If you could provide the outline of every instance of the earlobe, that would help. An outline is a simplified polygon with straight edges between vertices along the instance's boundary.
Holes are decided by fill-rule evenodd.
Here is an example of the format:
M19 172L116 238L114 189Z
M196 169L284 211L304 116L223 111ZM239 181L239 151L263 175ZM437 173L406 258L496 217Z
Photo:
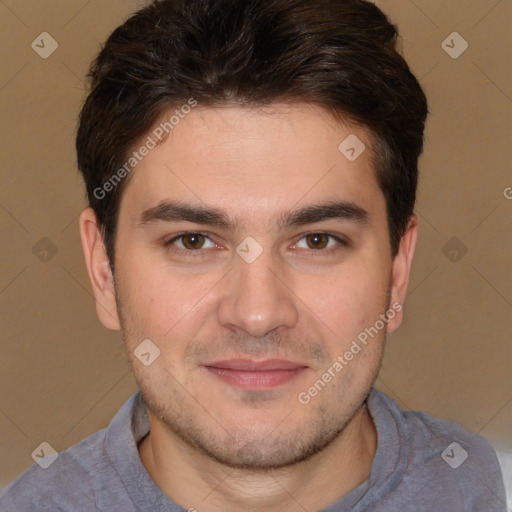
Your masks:
M81 240L87 269L92 286L96 304L97 315L104 326L109 329L116 330L120 330L120 324L117 309L114 282L108 258L103 240L102 232L94 212L91 208L87 208L81 213L79 223Z
M392 268L390 307L396 304L400 305L399 310L395 307L394 309L398 311L394 318L389 321L387 325L387 333L394 332L400 325L403 318L403 307L406 298L411 268L415 250L417 238L417 226L418 224L416 216L412 216L406 230L401 239L399 250L393 261Z

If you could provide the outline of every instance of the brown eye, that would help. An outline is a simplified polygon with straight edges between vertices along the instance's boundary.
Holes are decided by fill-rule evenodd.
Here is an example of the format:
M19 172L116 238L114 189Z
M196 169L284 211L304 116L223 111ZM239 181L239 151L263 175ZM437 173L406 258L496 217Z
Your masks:
M306 242L309 248L314 249L322 249L326 248L329 242L329 235L324 233L312 233L306 236Z
M208 235L196 232L186 232L164 242L164 246L168 249L180 255L197 256L205 256L208 251L219 248Z
M187 249L194 250L198 250L202 248L204 244L206 237L199 233L189 233L181 237L183 246Z

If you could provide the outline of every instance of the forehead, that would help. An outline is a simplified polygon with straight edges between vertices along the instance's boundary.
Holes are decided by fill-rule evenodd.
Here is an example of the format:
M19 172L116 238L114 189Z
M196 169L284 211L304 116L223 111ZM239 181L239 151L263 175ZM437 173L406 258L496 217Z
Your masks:
M235 217L246 220L250 217L274 216L299 205L328 200L343 200L352 202L370 211L373 205L377 206L385 201L378 187L373 166L371 136L364 128L341 123L322 108L311 104L278 104L257 109L235 106L211 108L197 107L181 117L176 116L168 137L148 153L138 164L123 194L122 204L129 204L131 210L140 212L171 198L199 205L221 206ZM154 137L155 129L173 116L173 110L164 115L147 136Z

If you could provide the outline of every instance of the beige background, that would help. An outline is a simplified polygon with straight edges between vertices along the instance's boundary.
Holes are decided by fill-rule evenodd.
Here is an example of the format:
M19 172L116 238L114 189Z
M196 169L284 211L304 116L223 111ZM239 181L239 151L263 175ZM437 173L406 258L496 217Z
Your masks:
M512 198L512 188L510 126L512 110L512 75L510 63L512 12L511 0L383 0L378 3L401 28L404 53L429 95L431 114L428 125L426 151L421 163L422 178L417 210L420 220L420 237L403 327L391 336L378 385L407 408L417 409L457 422L470 431L483 434L503 453L512 456L512 390L511 379L512 345ZM2 235L0 286L0 390L0 489L32 463L31 452L44 440L60 451L106 425L122 403L135 389L119 334L105 330L97 320L78 236L77 217L84 205L84 191L75 167L74 140L77 113L84 98L84 75L104 38L141 2L122 0L4 0L0 1L1 73L0 81L1 153L0 227ZM42 32L48 32L58 43L58 50L44 60L30 46ZM442 41L460 51L462 41L449 35L456 30L470 46L455 60L443 50Z

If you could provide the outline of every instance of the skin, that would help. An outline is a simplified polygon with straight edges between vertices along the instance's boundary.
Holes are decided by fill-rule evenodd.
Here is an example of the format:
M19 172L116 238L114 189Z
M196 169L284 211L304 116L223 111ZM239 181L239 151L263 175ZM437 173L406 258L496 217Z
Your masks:
M364 403L381 365L386 333L395 330L403 319L400 311L306 406L298 400L298 394L308 390L365 329L373 325L392 303L404 304L417 233L416 219L412 217L395 258L391 257L384 196L378 187L372 162L371 139L364 128L337 123L323 108L308 104L274 104L262 110L231 106L213 108L197 107L176 126L167 140L151 151L137 167L121 197L114 280L93 210L85 209L79 221L86 263L96 298L98 317L107 328L122 330L133 372L149 406L150 434L139 444L140 459L161 490L183 507L204 511L314 511L328 506L363 482L369 476L377 444L376 429ZM261 360L275 358L298 362L306 368L292 380L269 390L246 390L225 382L204 368L204 363L239 357ZM160 220L141 222L143 213L167 201L223 211L233 224L232 230L197 222ZM326 202L347 202L367 211L367 222L336 218L283 227L276 222L284 213ZM350 134L355 134L368 148L353 163L340 153L337 146ZM143 339L151 339L161 354L150 366L142 365L133 352ZM264 250L254 262L248 264L235 250L249 236ZM184 233L199 233L209 238L175 238ZM310 237L311 233L329 233L346 243L327 237Z

